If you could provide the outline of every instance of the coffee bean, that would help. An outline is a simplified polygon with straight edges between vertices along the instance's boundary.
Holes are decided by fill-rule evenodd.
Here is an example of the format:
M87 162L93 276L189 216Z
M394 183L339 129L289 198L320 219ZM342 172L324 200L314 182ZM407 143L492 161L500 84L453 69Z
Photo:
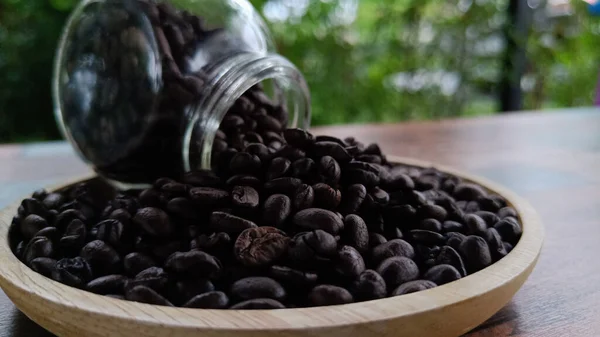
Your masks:
M504 241L508 242L513 245L517 243L520 238L522 234L522 230L518 222L513 218L508 217L503 219L494 225L494 227L498 232L501 236Z
M503 245L505 249L508 252L506 253L510 253L513 250L514 246L507 242L503 242Z
M479 205L482 210L489 211L494 213L499 211L502 208L506 206L506 201L501 196L492 194L487 196L479 197L477 201Z
M373 248L378 246L382 244L387 242L387 239L382 235L378 233L370 232L369 235L369 248Z
M301 264L313 261L317 257L325 257L332 256L336 253L337 247L337 241L333 235L321 230L316 230L312 232L301 233L295 236L290 243L290 246L288 252L290 259L297 263Z
M476 272L490 265L492 262L491 254L488 245L484 239L478 236L471 235L466 237L459 247L459 251L468 271L472 273Z
M166 212L158 208L150 207L146 207L138 210L133 217L133 221L146 233L156 237L168 236L173 233L174 229Z
M152 289L142 285L138 285L126 291L125 296L126 300L132 301L150 304L165 306L172 306L174 305L158 293Z
M333 285L324 284L317 286L311 290L308 296L308 300L311 305L316 306L324 306L346 304L354 302L354 299L350 292L344 288Z
M85 288L89 291L98 294L119 294L123 293L126 281L126 277L122 275L108 275L106 276L100 277L88 282Z
M453 248L457 251L459 251L459 247L462 242L466 239L466 235L456 232L450 232L445 234L445 235L447 239L447 245L452 247Z
M182 197L187 195L188 189L187 185L175 182L174 182L164 184L160 187L160 191L168 198Z
M231 196L232 194L232 204L237 207L248 209L256 208L259 203L259 195L257 191L253 188L248 186L235 186L232 191Z
M134 278L127 280L125 286L126 290L133 288L137 286L144 286L153 289L157 291L162 291L166 286L169 281L169 276L162 268L158 267L150 267L136 274Z
M502 239L500 235L496 229L492 227L493 228L488 228L484 236L483 236L488 244L490 251L492 257L495 262L508 254L504 246Z
M461 278L461 274L452 265L446 264L441 264L435 266L431 268L423 275L424 279L431 281L438 285L442 285L457 280Z
M174 287L171 291L175 293L170 297L176 298L179 303L183 303L198 295L214 291L215 289L214 284L210 280L203 278L199 279L191 279L181 280L175 283Z
M211 214L210 219L210 225L213 229L221 232L230 233L240 233L246 229L251 228L257 227L255 223L251 221L233 215L225 212L216 211Z
M376 270L382 277L385 281L388 288L394 288L401 284L417 279L419 275L419 269L415 262L408 257L400 256L395 256L383 260L378 266Z
M482 218L475 214L469 214L465 215L465 224L467 229L467 233L471 235L483 235L487 229L487 226L485 222Z
M124 257L123 262L125 272L129 275L132 276L136 275L142 271L148 269L148 268L157 266L156 262L150 257L138 252L132 252Z
M32 270L43 275L47 277L51 277L56 271L56 265L57 261L51 258L44 257L40 257L34 259L30 261L30 266Z
M241 263L247 266L253 267L270 265L277 261L286 251L289 239L284 232L272 227L257 227L244 230L238 237L235 243L234 248L235 258Z
M114 247L118 247L126 243L127 237L127 230L123 224L119 220L111 219L102 221L94 226L94 230L96 234L96 239L104 241L110 244Z
M303 271L284 266L271 266L269 270L269 276L278 281L284 284L288 284L294 287L313 287L318 280L318 276L316 273L308 272Z
M360 169L346 169L342 174L347 184L361 184L368 188L374 187L378 185L380 181L378 174L366 170Z
M214 187L219 187L222 183L221 179L212 171L200 170L195 171L191 171L186 173L182 176L182 182L189 185L195 186Z
M291 201L289 197L283 194L272 194L265 202L263 208L262 220L263 224L270 225L276 227L280 227L287 219L291 212Z
M271 299L266 298L262 299L254 299L241 302L234 305L229 308L235 310L252 310L275 309L282 309L286 307L278 301Z
M497 215L491 212L485 211L478 211L474 213L485 221L487 227L490 227L497 223L500 219Z
M242 301L261 298L269 298L282 302L287 296L285 289L276 281L267 277L248 277L237 281L231 286L230 292L232 297Z
M288 177L284 177L280 178L277 178L267 182L264 185L265 192L270 195L271 194L275 194L277 193L289 195L293 193L302 183L300 179Z
M336 234L343 228L343 224L342 220L332 212L324 209L314 208L308 208L300 211L294 215L293 220L294 224L304 229L311 230L321 229L322 230L332 234Z
M284 130L283 134L286 141L291 145L298 148L305 149L311 146L315 141L315 137L310 133L304 130L295 128L293 129L288 129Z
M234 155L230 162L230 169L232 173L239 174L246 174L255 172L260 169L261 165L260 157L244 152L239 152Z
M383 298L387 296L387 289L386 284L383 278L378 273L373 270L366 270L362 272L354 282L352 287L353 289L353 294L356 299L360 301L364 301L378 299Z
M42 217L45 217L48 213L48 209L39 201L35 199L31 198L26 198L20 203L23 208L24 215L36 214Z
M338 206L341 201L341 194L339 190L334 189L328 185L323 183L318 183L312 186L314 193L314 206L321 208L333 210Z
M77 257L73 258L63 258L56 263L56 268L51 276L54 280L76 288L83 288L92 277L92 271L90 265L81 257Z
M338 163L333 157L329 156L324 156L319 159L318 171L321 181L332 186L337 186L341 176L341 169Z
M226 294L220 291L212 291L206 293L197 295L188 300L183 306L187 308L213 309L224 309L228 307L229 303L229 299Z
M462 223L448 220L449 221L444 221L442 225L442 231L446 233L451 232L455 232L464 233L465 231L465 227Z
M323 142L325 141L334 142L344 147L349 146L344 141L338 138L332 136L324 135L318 135L315 137L315 141L318 142Z
M348 277L354 278L361 274L365 269L365 264L363 259L360 253L354 248L350 246L344 246L338 251L337 264L337 271L342 275Z
M392 296L397 296L417 292L433 288L437 286L434 282L427 280L415 280L413 281L407 282L399 286L392 292Z
M396 256L400 256L407 257L411 259L415 257L415 253L414 249L411 244L401 239L393 239L373 248L372 253L371 251L373 263L377 265L387 258Z
M278 157L273 159L270 164L267 170L265 177L267 181L283 177L287 173L291 166L291 162L289 159L282 157Z
M498 217L501 219L508 217L518 218L518 215L516 211L513 207L508 206L500 209L497 213Z
M227 180L226 184L230 186L247 186L255 188L255 189L260 187L262 185L261 181L257 178L253 176L249 175L235 175L233 176Z
M344 219L344 234L343 232L344 241L350 246L354 247L359 252L363 254L367 252L369 248L369 234L367 226L363 219L359 216L354 214L349 214Z
M387 181L384 185L385 189L389 191L406 190L410 190L414 189L415 185L412 179L406 174L399 173L392 175L391 180Z
M181 197L177 197L172 199L167 203L166 208L170 213L181 218L186 219L194 219L198 218L198 208L193 202L186 198Z
M437 220L440 221L444 221L447 215L447 214L446 210L442 207L437 205L423 205L417 209L417 216L418 216L422 219L432 218Z
M221 270L221 264L219 260L213 256L201 251L191 251L187 252L176 252L170 255L165 262L165 268L170 271L181 274L195 276L202 276L211 278L217 276Z
M200 250L212 254L216 256L221 256L225 252L231 252L231 237L227 233L221 232L219 233L214 233L209 236L205 235L201 235L192 241L190 245L192 250Z
M367 191L365 186L361 184L353 184L348 187L346 191L342 196L342 205L339 207L348 214L351 213L355 213L359 209L363 202L367 194Z
M31 262L34 259L42 257L52 257L55 253L54 245L50 239L46 237L33 237L25 247L23 253L23 261L29 266Z
M414 241L426 245L435 245L444 243L445 239L442 234L426 230L411 230L410 233Z
M78 253L85 244L87 231L85 225L82 221L78 219L74 219L67 227L64 234L60 240L60 246L65 252L74 253Z
M20 229L23 236L28 239L33 237L37 232L44 228L49 227L48 222L42 217L38 215L34 214L30 214L23 219L20 224Z
M282 126L280 122L275 118L271 116L265 115L257 115L255 119L258 124L258 127L262 130L275 131L277 132L282 130Z
M98 276L116 273L119 272L121 265L121 259L118 253L110 246L103 241L99 240L95 240L88 243L81 249L80 256L88 262L92 268L94 275Z
M59 193L50 193L45 196L45 197L42 202L44 206L48 209L57 209L64 203L65 199L63 195Z
M419 225L419 228L425 230L436 232L441 232L442 230L442 224L437 220L432 218L428 218L421 221Z
M452 266L459 272L462 277L467 276L467 274L463 261L461 257L455 249L450 246L443 246L435 260L435 263L439 265L442 264L447 264Z
M204 206L220 207L227 206L230 200L230 196L227 191L215 188L205 187L196 187L189 190L189 195L192 201Z
M64 231L66 228L73 220L78 219L85 223L86 219L84 215L78 210L73 209L69 209L61 212L56 218L54 222L54 227L60 230Z
M314 198L314 191L312 187L306 184L302 184L297 188L293 194L293 198L292 200L293 206L296 211L299 211L313 206Z
M456 186L453 195L457 200L475 201L475 200L486 195L486 191L481 187L477 185L470 183L461 183Z
M317 141L312 148L314 155L318 157L329 156L333 157L338 163L343 164L349 162L352 158L350 154L346 151L344 147L339 144L335 142L327 141Z

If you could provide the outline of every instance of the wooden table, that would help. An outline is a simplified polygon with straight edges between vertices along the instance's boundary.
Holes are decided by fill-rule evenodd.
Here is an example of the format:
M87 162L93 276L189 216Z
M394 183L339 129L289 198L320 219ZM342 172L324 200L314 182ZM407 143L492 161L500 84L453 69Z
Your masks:
M387 153L416 158L449 165L481 175L501 183L530 200L541 215L546 229L546 243L539 262L531 277L508 305L488 321L470 333L468 337L499 336L586 336L600 336L600 225L600 109L572 109L539 113L532 112L473 119L387 125L338 126L318 129L314 132L344 137L351 135L365 142L379 142ZM33 191L38 187L86 173L88 169L73 153L67 143L58 142L28 145L0 146L0 206ZM4 294L0 292L0 336L23 336L34 337L50 335L19 312Z

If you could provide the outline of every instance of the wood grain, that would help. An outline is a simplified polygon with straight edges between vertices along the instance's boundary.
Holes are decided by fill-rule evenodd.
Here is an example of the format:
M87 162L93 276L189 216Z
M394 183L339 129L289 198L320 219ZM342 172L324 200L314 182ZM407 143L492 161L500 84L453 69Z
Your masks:
M463 279L429 290L402 296L346 305L296 309L243 311L170 308L117 300L75 289L53 281L34 272L20 262L11 252L6 239L0 241L0 286L21 311L47 329L62 336L108 336L123 337L137 335L157 337L171 336L175 337L194 336L201 332L203 336L224 337L288 336L293 337L318 335L338 337L359 337L374 333L380 336L410 337L415 336L447 337L458 336L476 327L505 305L523 284L535 266L542 246L543 232L539 218L528 202L503 187L481 178L445 167L411 159L390 157L391 161L424 167L435 166L439 169L487 187L491 191L504 196L517 211L523 226L523 235L511 253L495 264ZM19 205L18 201L0 212L0 237L6 238L10 221Z
M536 268L522 288L504 308L466 336L471 337L544 337L567 336L579 337L600 336L600 269L596 268L600 247L597 242L600 232L600 108L583 108L543 112L532 112L462 120L447 120L439 122L421 122L387 125L351 125L315 129L316 133L342 136L353 136L364 142L379 142L385 152L422 159L448 165L480 175L509 187L531 202L541 216L546 232L543 252ZM0 200L13 200L43 185L88 172L84 165L62 145L45 143L28 145L0 146ZM0 337L46 337L51 336L18 312L5 295L0 293Z

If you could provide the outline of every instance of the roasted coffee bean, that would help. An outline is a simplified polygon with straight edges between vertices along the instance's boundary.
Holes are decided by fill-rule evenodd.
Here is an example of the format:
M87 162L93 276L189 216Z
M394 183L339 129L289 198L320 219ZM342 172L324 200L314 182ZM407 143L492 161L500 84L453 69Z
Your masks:
M85 223L86 219L84 215L78 210L74 209L69 209L61 212L56 218L54 222L54 226L60 231L64 231L66 228L73 220L78 219Z
M127 226L131 223L132 217L130 213L127 210L123 209L117 209L110 213L109 217L107 218L112 219L119 220L123 225Z
M490 250L488 245L484 239L478 236L471 235L466 237L459 247L459 251L468 271L472 273L476 272L490 265L492 261Z
M24 253L27 243L28 242L22 241L21 241L16 245L14 253L17 258L23 261L24 259Z
M42 217L38 215L34 214L30 214L23 219L20 223L20 229L23 236L28 239L32 238L35 234L44 228L49 227L48 221Z
M22 215L26 215L35 214L44 217L47 215L48 210L41 202L36 199L32 198L25 198L21 203L22 208L23 206L24 214Z
M252 143L245 147L244 152L245 152L258 156L262 163L266 163L268 158L270 157L269 151L267 147L263 144L257 143Z
M382 235L378 233L370 232L369 235L369 248L373 248L378 246L382 244L387 242L387 239Z
M65 199L63 195L59 193L49 193L44 197L42 202L44 206L48 209L57 209L64 203Z
M442 224L437 220L432 218L428 218L421 221L419 225L419 228L425 230L436 232L441 232L442 230Z
M345 180L347 184L361 184L368 188L374 187L378 185L380 181L378 174L366 170L360 169L345 169L342 175Z
M312 186L314 193L314 206L321 208L333 210L338 206L341 201L341 195L340 191L335 189L324 183L318 183Z
M338 163L333 157L329 156L324 156L319 159L318 164L318 170L319 176L321 181L332 186L336 186L340 180L341 174L341 169Z
M522 230L518 222L513 218L508 217L503 219L494 225L494 227L498 232L501 236L504 241L508 242L513 245L517 243L520 238L522 234Z
M211 292L215 290L214 284L210 280L203 278L199 279L191 279L181 280L175 283L172 290L173 294L172 297L177 299L178 302L181 303L185 302L195 296L209 292Z
M360 184L354 184L350 185L342 195L342 203L340 209L347 214L354 213L359 209L363 202L367 194L367 191L364 185Z
M254 299L241 302L234 305L229 308L235 310L253 310L276 309L282 309L286 307L278 301L267 298L262 299Z
M363 219L359 216L354 214L349 214L344 219L344 229L343 236L344 240L348 245L354 247L359 253L363 254L367 252L369 248L369 234L367 226Z
M349 146L344 141L338 138L332 136L324 135L319 135L315 137L315 141L318 142L323 142L325 141L334 142L344 147Z
M361 255L354 247L348 246L344 246L338 251L337 262L337 266L336 270L343 276L354 278L358 277L365 269L365 263Z
M475 214L466 214L465 217L465 223L467 230L467 234L474 235L483 235L487 229L487 226L485 222L482 218Z
M237 281L231 286L230 292L232 297L242 301L261 298L270 298L281 302L286 298L287 294L284 288L276 281L267 277L248 277Z
M305 152L297 148L288 145L284 145L278 149L277 150L273 155L275 157L281 157L286 158L293 162L294 162L305 157L306 156Z
M317 257L327 257L332 256L336 253L337 247L337 241L333 235L321 230L314 230L316 231L297 234L291 241L288 252L289 258L296 263L303 263L313 261Z
M341 218L337 216L332 212L324 209L314 208L309 208L298 212L294 215L293 220L294 224L299 227L308 230L315 230L319 229L332 234L336 234L343 229L343 222Z
M231 237L227 233L221 232L219 233L214 233L208 236L206 235L201 235L192 241L190 245L192 250L200 250L214 255L221 256L223 253L231 251Z
M123 261L124 269L127 275L134 276L146 269L157 266L156 262L150 257L138 252L132 252L124 257Z
M267 115L259 115L255 116L256 123L258 123L258 127L262 130L269 131L273 131L277 132L282 130L283 128L281 123L275 118L271 116Z
M385 182L384 185L385 189L389 191L406 190L412 190L415 186L414 182L408 175L400 173L395 173L397 174L392 174L391 180Z
M148 287L141 285L137 286L133 287L126 291L125 296L126 300L132 301L150 304L156 305L167 306L172 306L174 305L154 290Z
M80 256L88 262L92 268L94 275L98 276L116 273L118 273L121 267L121 259L118 253L110 246L103 241L99 240L95 240L88 243L81 249Z
M504 246L501 236L495 228L488 228L484 236L484 238L488 244L490 251L492 257L495 262L508 254Z
M201 251L191 251L187 252L175 252L168 257L164 265L167 270L181 274L195 276L201 276L211 278L218 276L222 267L221 262L213 256Z
M354 298L350 292L344 288L333 285L324 284L317 286L310 291L308 298L309 303L313 306L321 306L338 305L350 303L354 302Z
M265 175L265 179L268 181L285 176L291 166L291 162L289 159L282 157L278 157L273 159L270 164Z
M315 273L303 271L284 266L271 266L269 270L269 276L278 281L284 284L288 284L295 287L297 286L304 287L313 287L316 283L318 279L318 275Z
M470 183L461 183L456 186L454 190L453 196L458 200L474 201L481 197L483 197L486 195L486 191L481 187L477 185Z
M461 275L457 269L451 265L447 264L441 264L433 267L428 270L423 276L423 278L433 282L438 285L441 285L460 279Z
M376 187L371 190L369 194L374 202L378 205L381 206L385 206L389 203L390 197L388 193L382 189L378 187Z
M383 298L387 296L387 289L385 281L376 271L372 270L366 270L362 272L354 282L352 287L354 296L357 300L362 301L372 300L377 299Z
M213 291L197 295L189 299L183 306L187 308L216 309L226 309L229 305L229 300L228 296L224 293L220 291Z
M444 243L445 238L442 234L426 230L411 230L410 233L411 236L414 241L426 245L435 245Z
M156 267L152 267L145 269L135 275L135 277L126 281L125 288L130 289L137 286L142 285L153 289L157 291L162 291L166 287L169 280L169 276L162 268Z
M37 190L32 193L32 198L42 201L48 194L48 192L44 189L42 188Z
M277 178L267 182L264 185L264 189L268 195L277 193L289 195L293 193L302 183L300 179L288 177L284 177L280 178Z
M450 232L445 234L445 235L447 239L447 245L452 247L453 248L457 251L459 251L459 247L462 242L467 238L464 234L456 232Z
M495 212L493 213L498 212L501 208L506 206L506 202L503 198L498 195L486 195L488 196L478 197L477 201L481 209L486 211Z
M230 169L232 173L239 174L248 174L253 173L259 170L261 166L261 161L259 157L245 152L239 152L234 155L230 162Z
M288 129L284 130L283 134L286 141L291 145L298 148L305 149L311 146L315 141L315 137L310 133L304 130L296 128Z
M156 207L160 207L162 203L161 197L161 193L157 190L153 188L149 188L141 192L139 196L140 201L143 206Z
M518 218L518 215L516 211L513 207L508 206L500 209L497 213L498 217L501 219L508 217Z
M466 276L467 274L463 261L461 257L455 249L450 246L443 246L440 251L435 260L435 264L447 264L452 266L459 272L462 277Z
M431 218L435 219L439 221L444 221L447 215L447 214L446 210L442 207L437 205L423 205L417 209L417 216L423 219Z
M109 275L100 277L88 282L85 288L89 291L98 294L122 294L124 290L125 284L127 280L126 276L120 275Z
M382 277L385 281L388 288L394 288L404 283L417 279L419 275L419 269L415 262L408 257L400 256L395 256L383 260L378 266L376 270Z
M235 175L233 176L227 180L226 184L230 186L249 186L255 188L259 188L262 184L262 183L257 177L249 175Z
M174 229L167 213L158 208L150 207L146 207L138 210L133 217L133 221L146 233L150 235L160 237L169 236L173 233Z
M56 264L54 272L51 277L57 281L76 288L84 288L87 283L92 279L92 271L90 266L86 260L81 257L76 257L74 258L64 258L58 261Z
M205 170L197 170L195 171L186 172L182 177L182 182L186 184L194 186L213 187L219 187L222 183L221 179L217 176L214 172Z
M167 211L174 215L184 219L194 219L198 218L198 206L188 199L183 197L177 197L170 200L169 201L166 206Z
M475 212L475 214L485 221L487 227L491 227L499 221L500 221L500 218L495 214L491 212L487 211L479 211Z
M503 242L503 245L505 249L507 252L507 254L511 252L513 250L514 246L507 242Z
M51 258L44 257L40 257L34 259L30 261L30 266L32 270L43 275L47 277L51 277L56 271L56 265L57 261Z
M238 237L234 246L234 254L236 259L241 263L250 267L254 267L270 265L274 263L287 251L289 239L283 232L276 228L270 227L257 227L244 230Z
M262 223L266 225L270 225L276 227L280 227L287 219L291 212L292 203L289 197L283 194L274 194L269 196L265 202L263 208Z
M297 188L293 194L292 202L293 204L293 208L297 211L312 207L314 200L314 191L312 187L306 184L302 184Z
M128 237L127 228L118 220L113 219L109 219L98 223L94 227L94 231L96 234L96 238L99 240L105 241L114 247L118 247L122 245L126 244Z
M60 240L60 247L66 252L72 253L73 252L78 253L85 244L86 242L86 236L87 232L85 224L79 219L74 219L67 227L63 236Z
M333 157L338 163L343 164L349 162L353 157L346 151L344 147L339 144L335 142L329 141L317 141L314 145L312 149L314 155L318 157L329 156Z
M182 197L187 195L188 191L188 187L187 185L175 182L171 182L173 183L167 183L162 185L160 189L160 190L163 194L169 198Z
M235 186L232 191L231 196L232 194L232 204L236 207L247 209L252 209L257 207L259 203L260 199L258 192L254 188L247 186Z
M189 190L189 195L192 200L200 205L205 206L219 207L223 207L228 205L230 200L230 196L227 191L215 188L205 187L196 187Z
M46 237L33 237L25 247L23 254L23 261L28 265L30 265L31 261L36 258L45 257L52 257L55 253L54 245L50 239Z
M294 161L291 165L290 172L293 177L303 179L307 181L311 181L315 179L315 177L318 167L314 160L310 158L301 158Z
M411 244L401 239L393 239L373 248L372 253L372 260L375 265L377 265L386 259L392 257L397 256L401 256L406 257L412 259L415 257L415 253L414 249Z
M253 222L233 215L225 212L216 211L211 214L209 223L212 228L217 231L234 234L239 233L249 228L254 228L258 226Z
M392 296L397 296L417 292L433 288L437 286L434 282L427 280L415 280L413 281L407 282L399 286L392 292Z
M442 231L446 233L451 232L457 232L462 233L466 232L465 227L462 223L448 220L449 221L444 221L442 225Z
M466 203L464 208L464 212L469 213L474 213L480 210L480 208L477 202L475 201L470 201Z

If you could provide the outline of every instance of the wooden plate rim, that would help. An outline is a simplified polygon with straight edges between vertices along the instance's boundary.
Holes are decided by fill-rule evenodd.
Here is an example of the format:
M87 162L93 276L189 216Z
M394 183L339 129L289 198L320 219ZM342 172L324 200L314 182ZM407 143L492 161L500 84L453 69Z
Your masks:
M0 211L0 269L0 285L8 295L18 294L38 297L41 302L51 304L65 311L83 311L91 315L99 315L105 318L131 323L143 323L160 327L171 326L185 329L245 331L254 330L287 330L329 328L366 323L392 320L458 304L491 292L523 274L530 273L538 259L542 247L544 232L538 215L528 202L508 189L486 179L448 167L410 158L389 156L390 162L419 167L432 167L481 185L493 192L502 195L518 211L523 227L523 234L519 242L507 256L493 265L462 279L428 290L401 296L336 306L272 310L216 310L163 307L114 299L73 288L59 283L34 272L18 260L10 250L7 238L9 224L19 205L19 201ZM54 187L66 186L94 176L88 175Z

